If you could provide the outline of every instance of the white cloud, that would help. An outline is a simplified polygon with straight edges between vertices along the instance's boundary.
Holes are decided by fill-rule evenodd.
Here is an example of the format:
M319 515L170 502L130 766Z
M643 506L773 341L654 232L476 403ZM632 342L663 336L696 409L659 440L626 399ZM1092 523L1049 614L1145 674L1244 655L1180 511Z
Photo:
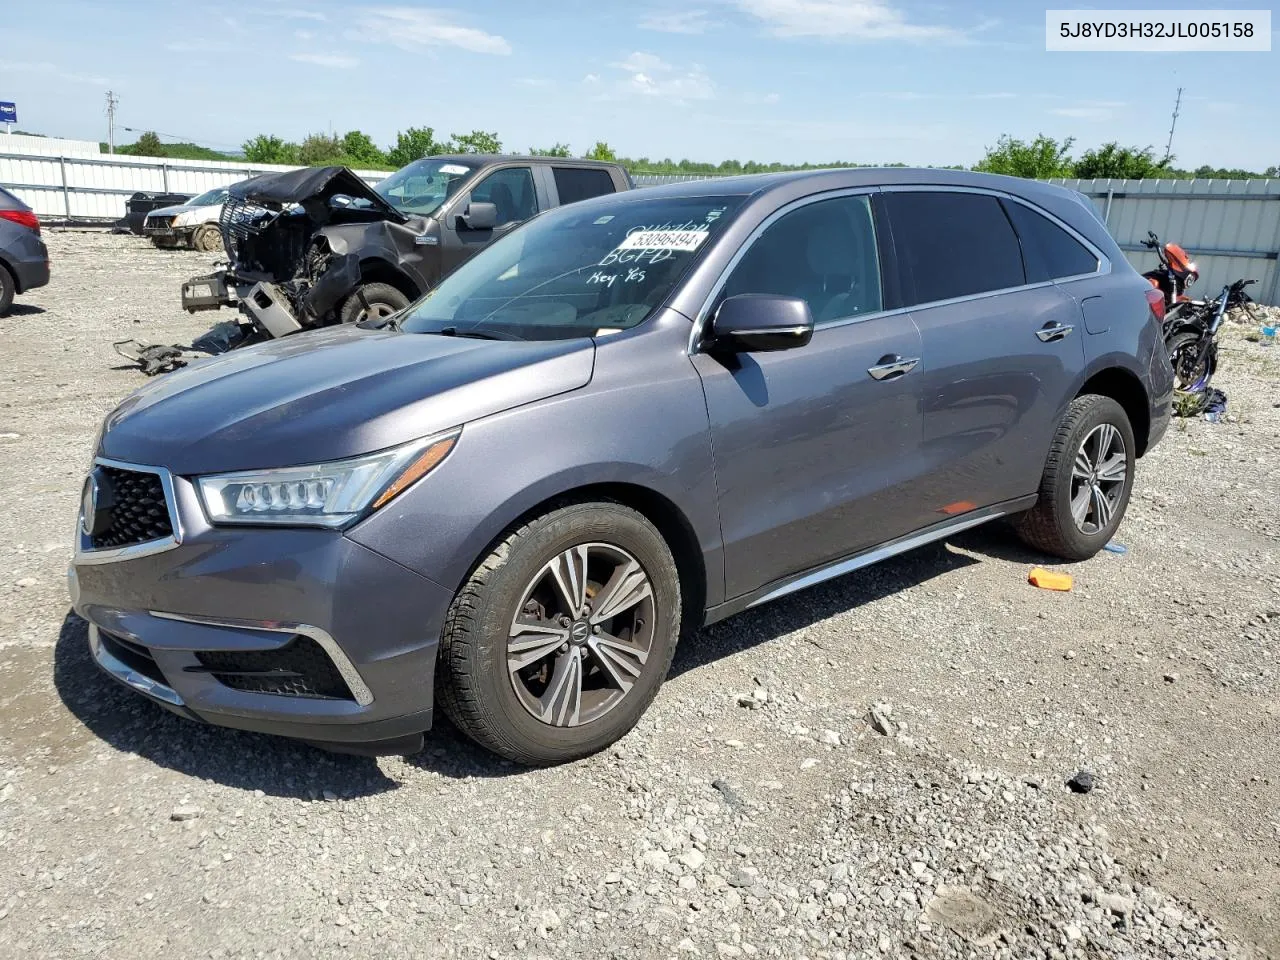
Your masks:
M106 78L67 71L50 62L6 62L0 61L0 71L48 76L67 82L101 86L106 86L109 82Z
M1109 101L1086 101L1073 106L1052 109L1050 112L1055 115L1073 119L1093 121L1101 121L1111 119L1119 108L1126 106L1125 102Z
M554 85L550 79L539 77L526 77L517 79L517 83L524 86L536 88L546 88Z
M307 53L290 54L289 59L298 62L312 64L324 67L338 69L349 69L358 66L360 62L357 58L338 54Z
M943 26L928 26L908 23L903 12L883 0L735 0L739 9L767 24L771 32L778 36L844 38L860 40L954 41L963 39L963 34L954 28Z
M322 12L312 10L296 8L276 8L268 7L261 11L267 15L284 18L308 20L319 22L327 21L327 16Z
M309 41L315 39L315 33L308 30L298 30L294 32L296 38L303 41Z
M597 74L593 73L589 73L583 77L583 84L599 84L601 77Z
M422 8L402 7L373 8L359 20L359 29L367 39L390 44L409 50L440 46L455 47L476 53L506 55L511 54L511 45L502 37L476 28L459 25L451 20L450 15L443 11Z
M642 19L638 25L641 29L678 34L703 34L713 23L707 17L707 12L702 9L662 14L651 14Z
M637 51L632 53L622 61L611 64L613 68L627 75L619 81L614 90L614 95L637 95L662 99L672 102L713 99L715 95L714 85L702 67L696 64L685 67L676 67L651 53Z

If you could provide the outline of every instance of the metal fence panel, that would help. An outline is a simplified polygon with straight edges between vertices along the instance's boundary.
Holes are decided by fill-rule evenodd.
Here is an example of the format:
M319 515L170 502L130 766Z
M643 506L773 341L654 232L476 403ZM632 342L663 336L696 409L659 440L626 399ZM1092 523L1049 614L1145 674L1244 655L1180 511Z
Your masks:
M113 222L125 216L125 202L135 192L173 192L197 194L263 173L287 171L298 168L292 166L213 161L164 160L116 155L100 155L96 157L7 153L0 137L0 183L30 205L42 219L56 221L79 222ZM387 175L380 171L355 171L368 182L375 183Z
M1228 180L1058 180L1052 181L1082 192L1090 198L1129 260L1141 272L1156 264L1155 254L1140 245L1150 229L1164 242L1176 242L1192 254L1202 275L1192 293L1197 296L1215 296L1224 285L1242 277L1258 279L1259 283L1250 289L1254 299L1270 304L1280 304L1280 271L1277 259L1280 248L1280 179Z

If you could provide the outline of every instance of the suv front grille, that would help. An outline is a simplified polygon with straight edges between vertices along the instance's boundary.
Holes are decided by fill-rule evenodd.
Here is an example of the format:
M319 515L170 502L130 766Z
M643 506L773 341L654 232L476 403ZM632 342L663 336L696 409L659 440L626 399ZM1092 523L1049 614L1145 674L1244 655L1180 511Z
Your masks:
M147 218L144 225L148 228L167 228L171 226L173 219L171 216L163 216L161 217L151 217Z
M231 196L223 206L219 219L219 225L228 253L237 272L263 276L281 283L292 279L300 267L310 237L309 218Z
M225 686L242 691L321 699L354 699L350 690L331 659L321 646L309 637L297 635L287 644L275 650L263 651L203 651L195 654L201 666L186 669L210 674Z
M110 522L106 529L93 535L91 541L93 549L107 549L123 547L171 537L174 531L161 477L155 473L100 465L96 469L101 472L111 489Z

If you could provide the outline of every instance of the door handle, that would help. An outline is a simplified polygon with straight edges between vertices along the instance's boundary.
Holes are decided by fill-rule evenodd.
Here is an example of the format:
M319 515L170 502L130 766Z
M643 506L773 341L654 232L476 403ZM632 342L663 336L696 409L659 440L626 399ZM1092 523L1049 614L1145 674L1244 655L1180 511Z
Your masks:
M869 375L875 379L881 381L897 379L911 371L919 362L921 358L902 358L895 354L891 354L881 357L878 363L868 369Z
M1050 322L1040 329L1036 331L1036 335L1041 341L1046 343L1060 341L1073 332L1074 326L1054 322Z

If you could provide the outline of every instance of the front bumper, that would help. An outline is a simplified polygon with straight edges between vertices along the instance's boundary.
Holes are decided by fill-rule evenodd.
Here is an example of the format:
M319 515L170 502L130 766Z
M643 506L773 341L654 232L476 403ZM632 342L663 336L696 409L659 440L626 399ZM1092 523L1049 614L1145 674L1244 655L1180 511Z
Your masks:
M96 662L113 678L176 713L204 722L374 752L411 753L432 722L434 667L438 640L451 597L444 588L334 531L260 528L212 528L204 520L191 485L181 478L169 478L171 508L179 518L172 541L150 550L124 551L105 557L81 544L68 576L74 610L90 623L90 648ZM311 661L336 680L337 695L251 690L233 675L236 658L281 657L304 646L311 650Z
M169 247L189 244L195 228L191 227L151 227L143 226L143 235L151 240L155 245Z

